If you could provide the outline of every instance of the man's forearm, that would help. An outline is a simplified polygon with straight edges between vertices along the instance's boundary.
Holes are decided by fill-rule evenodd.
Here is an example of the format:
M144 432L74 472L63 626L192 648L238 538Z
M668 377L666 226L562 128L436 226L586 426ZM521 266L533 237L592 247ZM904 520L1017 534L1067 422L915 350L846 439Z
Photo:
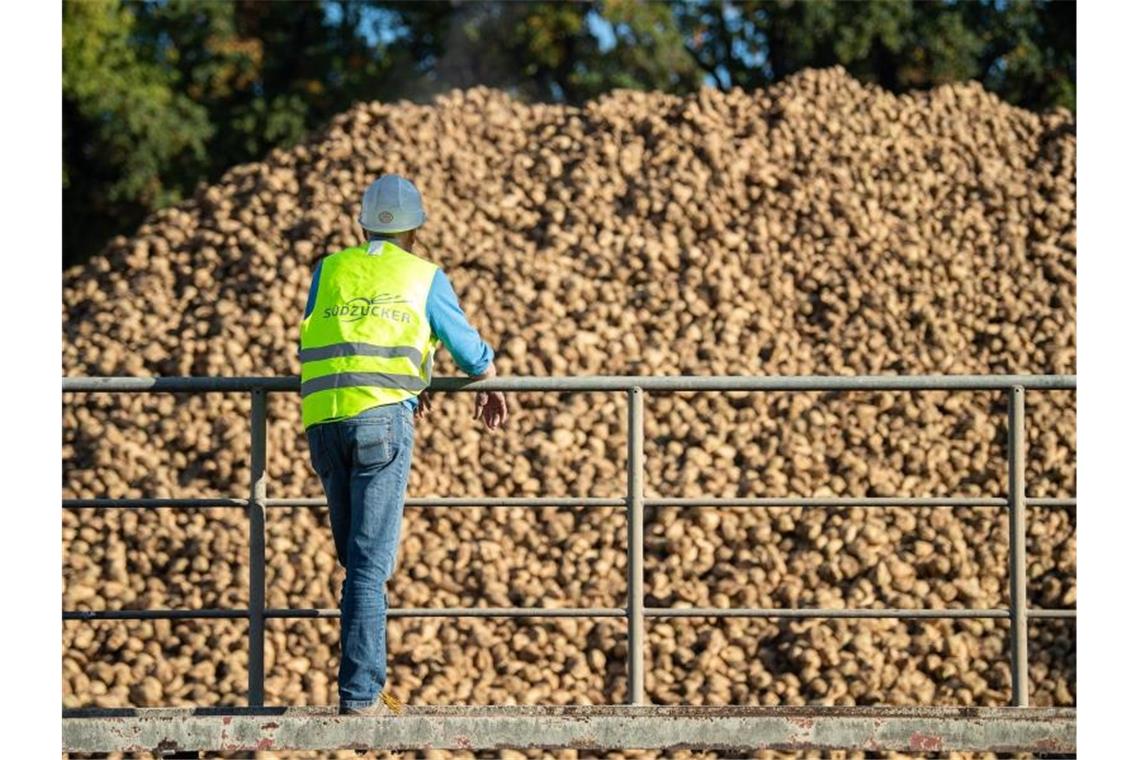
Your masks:
M493 361L487 365L487 367L483 373L476 375L471 375L472 379L479 380L487 379L495 377L497 373Z

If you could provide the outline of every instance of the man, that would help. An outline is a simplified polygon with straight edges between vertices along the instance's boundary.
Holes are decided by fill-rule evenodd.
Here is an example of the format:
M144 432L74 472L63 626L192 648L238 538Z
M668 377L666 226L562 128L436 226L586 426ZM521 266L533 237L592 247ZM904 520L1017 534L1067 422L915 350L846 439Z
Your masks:
M412 253L417 229L426 221L420 194L410 180L386 174L366 189L359 221L368 242L327 256L316 267L300 332L302 415L313 464L326 494L337 557L347 573L341 592L341 656L338 680L341 714L375 715L401 709L398 700L383 689L386 679L387 582L395 567L406 487L413 449L413 419L423 419L431 408L427 392L435 349L441 341L464 372L480 380L496 376L492 350L468 322L441 267ZM499 392L479 392L475 400L475 416L493 431L509 419L505 397Z

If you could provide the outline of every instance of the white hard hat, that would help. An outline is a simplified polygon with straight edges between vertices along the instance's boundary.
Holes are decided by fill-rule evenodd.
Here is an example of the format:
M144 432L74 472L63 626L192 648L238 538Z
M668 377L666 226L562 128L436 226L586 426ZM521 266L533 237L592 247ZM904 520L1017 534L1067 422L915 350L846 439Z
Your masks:
M412 182L398 175L387 174L382 176L368 187L363 197L359 224L370 232L393 233L403 232L419 227L426 221L427 217L423 209L421 195Z

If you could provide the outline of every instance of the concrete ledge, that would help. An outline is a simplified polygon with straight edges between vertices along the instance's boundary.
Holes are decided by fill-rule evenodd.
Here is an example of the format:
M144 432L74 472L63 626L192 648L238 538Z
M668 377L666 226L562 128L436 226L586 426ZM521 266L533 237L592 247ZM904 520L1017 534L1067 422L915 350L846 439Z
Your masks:
M431 749L573 748L602 750L691 748L742 751L760 749L847 749L913 751L970 751L1076 753L1075 709L1049 708L831 707L603 706L409 706L402 715L376 718L341 717L330 707L65 710L63 716L63 752L133 752L379 749L392 750Z

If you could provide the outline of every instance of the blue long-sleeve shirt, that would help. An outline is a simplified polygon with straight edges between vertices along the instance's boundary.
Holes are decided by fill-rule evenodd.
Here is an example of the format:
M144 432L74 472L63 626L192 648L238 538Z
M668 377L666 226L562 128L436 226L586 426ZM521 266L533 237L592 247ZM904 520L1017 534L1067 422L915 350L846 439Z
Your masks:
M450 282L440 267L436 272L430 286L426 304L427 317L433 334L440 339L463 372L469 375L477 375L485 372L494 359L494 352L468 321ZM304 315L308 317L315 305L322 262L318 262L313 274ZM381 255L384 238L370 240L369 253L373 255ZM402 402L414 410L419 400L413 397Z

